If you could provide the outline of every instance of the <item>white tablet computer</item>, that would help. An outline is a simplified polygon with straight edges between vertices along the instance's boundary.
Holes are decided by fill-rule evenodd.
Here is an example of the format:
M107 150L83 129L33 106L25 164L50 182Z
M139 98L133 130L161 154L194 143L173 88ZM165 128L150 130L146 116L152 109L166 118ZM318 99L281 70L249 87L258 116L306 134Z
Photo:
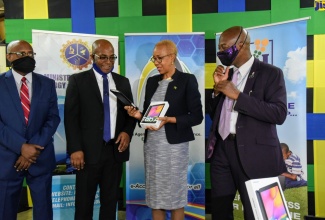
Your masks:
M151 102L140 123L141 127L145 128L149 126L154 126L152 127L158 128L161 122L161 121L156 118L160 117L164 117L167 110L169 106L168 102L164 101L160 101L162 102Z

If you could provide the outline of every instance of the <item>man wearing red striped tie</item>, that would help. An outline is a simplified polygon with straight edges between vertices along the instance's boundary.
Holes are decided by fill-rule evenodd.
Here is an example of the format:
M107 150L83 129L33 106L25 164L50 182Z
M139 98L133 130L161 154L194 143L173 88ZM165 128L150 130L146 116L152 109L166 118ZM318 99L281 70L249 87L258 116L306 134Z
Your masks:
M53 136L60 122L55 85L55 81L34 72L35 64L34 56L36 55L29 43L23 40L9 42L7 49L7 59L11 64L11 69L0 75L0 160L1 164L0 169L0 220L12 220L16 219L23 179L25 178L30 189L33 202L33 220L53 219L51 196L52 180L52 172L55 167L55 160L53 140Z

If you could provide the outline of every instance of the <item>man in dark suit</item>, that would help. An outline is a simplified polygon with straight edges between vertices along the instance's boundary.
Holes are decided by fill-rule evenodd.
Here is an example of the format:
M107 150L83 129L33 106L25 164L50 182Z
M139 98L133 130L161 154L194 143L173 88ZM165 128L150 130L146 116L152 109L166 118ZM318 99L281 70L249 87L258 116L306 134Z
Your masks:
M277 176L285 172L285 165L283 161L281 149L276 130L276 124L280 125L285 121L287 113L286 102L286 91L283 73L279 68L260 61L252 56L250 50L250 38L247 31L241 27L235 26L224 31L220 36L217 55L224 66L218 65L213 75L215 84L213 96L210 100L213 123L212 130L208 142L207 157L211 159L212 213L212 219L233 219L233 202L237 189L244 207L244 215L246 220L254 219L253 213L244 181L251 179ZM228 67L234 65L233 70Z
M23 40L19 40L8 43L7 52L7 58L10 63L12 68L8 71L0 76L0 159L1 163L0 170L0 220L12 220L16 219L23 180L25 178L30 189L33 202L33 219L38 220L53 219L51 194L52 186L52 172L55 167L55 159L53 141L53 136L60 121L57 102L57 97L54 81L48 78L33 72L35 66L34 53L33 49L29 43Z
M122 174L123 163L129 159L129 145L135 126L136 121L127 114L122 103L118 102L114 94L105 90L110 89L116 89L122 92L131 100L133 99L131 91L131 87L128 79L116 73L112 72L116 58L112 44L108 40L101 39L95 41L92 46L92 52L93 68L89 70L70 76L66 94L64 116L64 120L68 151L71 156L71 164L77 169L76 178L76 204L75 219L92 219L94 200L98 184L100 188L100 201L101 205L100 210L99 219L115 219L116 215L116 207L118 199L119 186ZM105 81L109 80L105 87ZM104 122L108 121L108 125Z

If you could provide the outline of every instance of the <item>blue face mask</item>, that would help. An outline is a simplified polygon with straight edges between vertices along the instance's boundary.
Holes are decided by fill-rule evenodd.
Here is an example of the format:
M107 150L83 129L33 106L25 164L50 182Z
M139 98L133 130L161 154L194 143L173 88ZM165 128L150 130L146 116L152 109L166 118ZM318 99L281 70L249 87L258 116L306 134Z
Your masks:
M240 33L236 41L232 46L227 49L226 50L217 52L217 55L223 65L228 66L230 66L235 59L238 54L240 50L238 50L236 46L238 40L241 35L243 28L242 28ZM247 37L248 33L247 33L243 44L245 44Z

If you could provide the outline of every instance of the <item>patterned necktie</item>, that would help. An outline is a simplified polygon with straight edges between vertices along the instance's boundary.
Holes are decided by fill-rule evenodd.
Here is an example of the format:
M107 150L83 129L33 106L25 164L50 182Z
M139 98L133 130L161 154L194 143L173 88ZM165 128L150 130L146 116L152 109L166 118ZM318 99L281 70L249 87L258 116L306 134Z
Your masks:
M108 83L107 74L103 74L102 76L103 78L103 96L104 114L104 131L103 138L105 142L107 142L111 139L110 122L110 113L109 96L109 90Z
M227 97L225 97L225 99L223 103L222 110L220 116L219 127L218 129L219 133L223 140L225 140L228 136L230 133L230 122L231 114L233 106L234 100ZM232 81L236 86L239 70L235 71L232 78Z
M213 153L216 141L216 129L218 121L218 118L215 116L213 120L212 126L212 130L211 130L208 138L207 147L207 158L211 158L211 157ZM235 71L233 77L232 81L236 86L237 78L239 71ZM229 130L230 122L228 119L228 136L229 134ZM223 119L221 119L222 115L220 118L219 126L220 128L221 120ZM225 98L223 105L224 106L226 103L225 104L226 100ZM222 110L223 111L224 107L222 107ZM222 114L224 113L222 112L221 111L221 116ZM231 100L230 98L229 100ZM232 107L232 104L231 105ZM217 115L217 112L216 113Z
M29 92L25 77L22 77L21 82L22 80L22 83L20 91L21 104L22 104L23 111L26 124L26 125L28 124L28 120L30 111L30 105Z

